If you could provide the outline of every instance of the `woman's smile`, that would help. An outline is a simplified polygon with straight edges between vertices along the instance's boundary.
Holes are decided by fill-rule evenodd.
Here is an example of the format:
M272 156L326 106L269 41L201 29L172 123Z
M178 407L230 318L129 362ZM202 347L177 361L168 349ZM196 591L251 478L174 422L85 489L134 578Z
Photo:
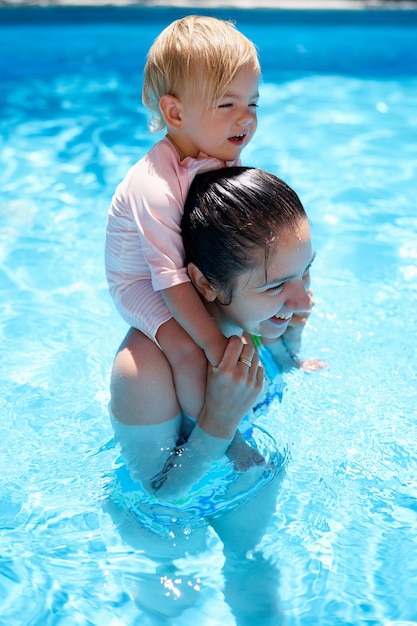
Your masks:
M310 284L309 269L314 256L308 219L300 221L296 227L281 230L277 244L271 248L266 261L263 257L259 262L255 271L246 272L239 277L231 301L222 305L223 300L221 295L218 296L214 306L216 320L226 335L240 334L242 329L251 334L275 340L284 333L294 313L311 309L311 301L308 291Z
M270 318L270 321L273 321L271 322L280 326L286 326L292 318L292 314L285 315L285 316L276 314L278 315L276 315Z

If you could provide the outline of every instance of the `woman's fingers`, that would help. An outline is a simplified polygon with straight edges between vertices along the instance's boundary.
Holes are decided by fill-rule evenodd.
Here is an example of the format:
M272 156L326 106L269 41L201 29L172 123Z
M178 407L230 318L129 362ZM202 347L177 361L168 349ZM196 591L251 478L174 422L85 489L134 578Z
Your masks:
M252 344L243 342L241 338L236 336L229 337L229 342L219 366L228 367L235 367L238 365L242 368L246 368L250 369L255 355L255 350Z
M262 388L263 376L263 371L259 363L259 359L252 344L244 344L239 337L231 337L222 359L217 367L209 367L207 382L207 388L204 421L207 432L225 438L233 433L239 422L252 407L256 400Z
M237 336L234 336L229 339L229 344L225 352L224 357L219 365L223 372L229 371L230 375L237 381L243 381L246 391L252 390L257 396L262 388L263 378L263 369L256 351L252 343L248 343Z
M254 363L255 357L255 352L253 346L246 344L242 343L242 347L240 355L237 362L243 366L250 370L252 366L255 367L257 363Z

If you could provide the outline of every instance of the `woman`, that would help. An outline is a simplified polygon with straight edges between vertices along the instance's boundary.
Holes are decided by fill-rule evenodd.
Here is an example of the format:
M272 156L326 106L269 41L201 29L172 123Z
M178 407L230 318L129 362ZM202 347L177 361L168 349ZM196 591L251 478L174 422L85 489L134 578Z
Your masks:
M278 360L282 354L288 356L282 335L289 334L294 345L299 342L303 325L312 305L309 272L314 256L307 216L296 193L277 177L259 169L232 167L200 174L194 180L187 197L182 224L182 231L188 272L208 311L229 341L219 367L208 366L205 402L196 424L182 414L175 391L172 372L167 360L157 345L135 329L130 329L115 358L111 383L111 411L115 434L133 478L140 483L145 491L162 502L177 503L192 494L202 477L209 481L213 463L222 461L243 417L250 412L262 389L264 374L252 337L261 338ZM224 543L226 591L234 588L236 562L241 575L250 565L245 555L259 542L273 514L279 481L277 473L271 472L272 479L255 494L256 504L243 498L241 506L228 508L213 515L207 514L207 521ZM266 467L255 463L249 472L238 477L237 484L250 490L262 481ZM265 612L277 615L276 591L265 590L260 572L261 586L252 591L259 608L262 593L265 597ZM235 615L243 611L241 597L236 604L233 591L229 602ZM161 549L166 556L169 545L167 540ZM176 547L179 533L174 533Z

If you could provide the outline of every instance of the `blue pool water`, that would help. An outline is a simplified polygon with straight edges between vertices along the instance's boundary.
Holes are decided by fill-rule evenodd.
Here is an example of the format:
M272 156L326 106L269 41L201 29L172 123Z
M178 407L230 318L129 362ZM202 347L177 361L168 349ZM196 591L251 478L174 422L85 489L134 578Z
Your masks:
M261 583L274 584L283 618L272 623L290 626L398 626L417 623L417 297L417 12L276 12L223 10L214 13L230 19L259 46L263 72L258 133L244 154L244 163L274 171L297 190L311 218L317 255L312 276L316 306L305 335L304 355L324 358L330 366L320 374L288 373L282 403L275 398L261 417L262 425L292 452L271 523L260 547L276 573ZM213 532L205 548L170 565L157 565L146 552L123 539L106 507L107 490L118 458L107 411L109 374L115 351L126 330L108 296L103 267L103 240L107 207L114 188L129 167L153 144L140 101L141 73L147 48L161 29L185 11L159 9L34 10L0 12L0 380L0 625L120 625L233 626L236 622L223 596L222 547ZM169 623L152 611L155 578L162 586L166 603L174 605ZM149 597L149 603L137 602L138 590Z

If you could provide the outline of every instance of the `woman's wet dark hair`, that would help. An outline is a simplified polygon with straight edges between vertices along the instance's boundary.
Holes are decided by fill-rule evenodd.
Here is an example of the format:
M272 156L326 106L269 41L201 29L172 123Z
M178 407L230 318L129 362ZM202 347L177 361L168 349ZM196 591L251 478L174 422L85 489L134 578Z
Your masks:
M263 251L263 258L266 263L271 245L278 240L280 231L294 226L307 216L298 196L288 185L276 176L261 169L244 167L230 167L203 173L196 176L191 186L186 200L181 224L186 264L193 262L204 275L213 287L221 291L227 301L231 300L236 281L241 273L254 268L262 258L259 251Z

